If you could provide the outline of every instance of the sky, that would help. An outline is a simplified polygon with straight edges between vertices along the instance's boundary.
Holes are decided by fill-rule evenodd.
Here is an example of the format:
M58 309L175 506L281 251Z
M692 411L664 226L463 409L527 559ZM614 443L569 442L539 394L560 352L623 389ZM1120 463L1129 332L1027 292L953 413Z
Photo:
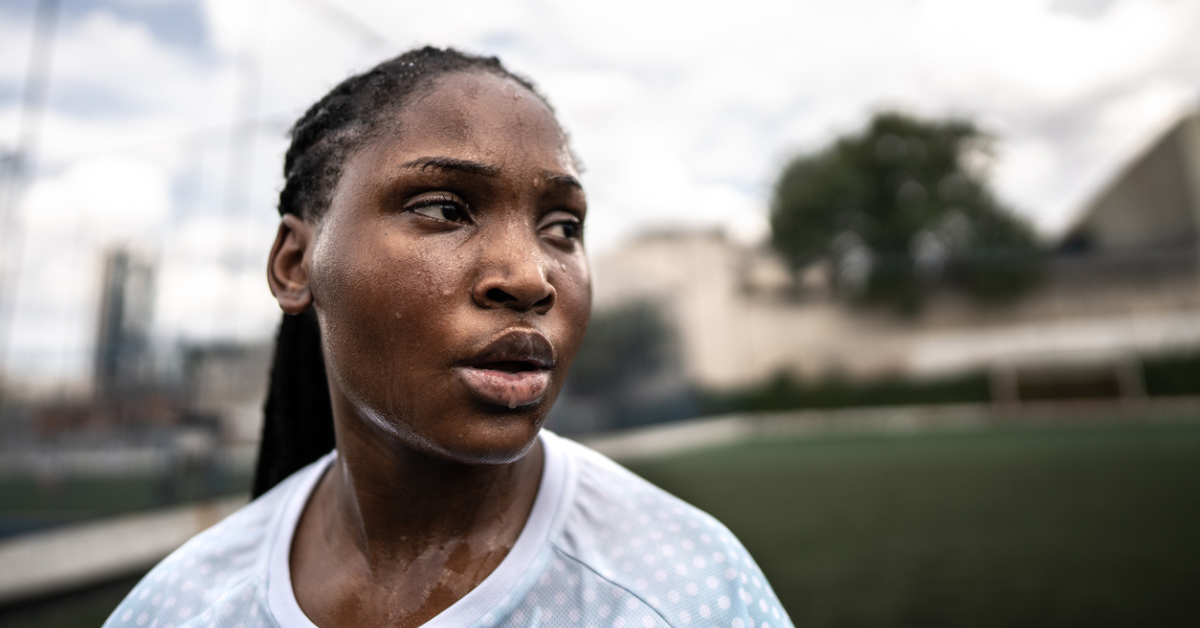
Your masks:
M50 60L48 100L36 129L32 170L19 186L0 258L6 266L0 300L0 357L19 378L78 382L88 377L103 254L117 246L131 247L156 263L155 337L159 343L257 340L272 334L279 312L264 284L265 257L277 224L275 205L287 129L305 108L343 78L413 46L433 44L500 56L508 67L533 79L557 110L583 163L589 203L588 248L595 257L650 229L719 227L743 243L762 241L772 183L786 161L861 128L874 112L894 108L925 117L968 116L997 138L990 174L999 197L1052 241L1117 171L1182 114L1200 105L1200 2L1176 0L900 0L669 2L665 0L412 2L305 0L62 0ZM0 153L11 154L17 145L37 0L0 0Z

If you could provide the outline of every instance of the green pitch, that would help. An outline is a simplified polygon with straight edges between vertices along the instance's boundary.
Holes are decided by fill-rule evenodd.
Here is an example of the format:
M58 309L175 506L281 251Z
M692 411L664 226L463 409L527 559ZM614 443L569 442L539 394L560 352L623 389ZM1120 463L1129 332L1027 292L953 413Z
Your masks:
M1064 626L1200 626L1200 423L1180 424L1005 428L925 435L827 438L746 444L628 465L638 473L720 518L739 536L763 568L798 627L887 626L939 627Z

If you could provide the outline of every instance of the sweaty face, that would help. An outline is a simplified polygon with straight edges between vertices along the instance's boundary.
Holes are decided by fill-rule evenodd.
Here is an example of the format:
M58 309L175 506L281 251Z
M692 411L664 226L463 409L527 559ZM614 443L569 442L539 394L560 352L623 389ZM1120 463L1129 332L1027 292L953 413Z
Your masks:
M556 397L584 333L590 309L590 277L581 239L586 203L563 132L544 103L514 81L487 74L461 73L443 77L412 98L383 133L347 159L330 205L317 228L309 265L310 286L320 322L337 411L340 397L354 416L337 419L364 422L402 445L463 462L502 462L517 458L529 448Z

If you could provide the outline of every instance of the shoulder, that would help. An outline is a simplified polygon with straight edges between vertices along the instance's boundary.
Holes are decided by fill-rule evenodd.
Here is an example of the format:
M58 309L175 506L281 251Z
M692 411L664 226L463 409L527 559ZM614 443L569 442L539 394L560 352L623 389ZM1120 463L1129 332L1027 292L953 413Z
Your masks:
M561 439L576 462L575 494L563 527L554 544L565 560L577 562L585 571L653 611L666 625L677 626L700 621L719 621L724 625L752 627L792 625L758 566L735 536L715 518L653 485L605 457L577 443Z
M256 500L194 537L154 567L135 587L108 619L104 628L155 626L204 626L229 621L231 626L241 620L247 625L271 625L265 600L268 554L283 511L293 493L302 486L305 473L315 472L311 466L298 472Z

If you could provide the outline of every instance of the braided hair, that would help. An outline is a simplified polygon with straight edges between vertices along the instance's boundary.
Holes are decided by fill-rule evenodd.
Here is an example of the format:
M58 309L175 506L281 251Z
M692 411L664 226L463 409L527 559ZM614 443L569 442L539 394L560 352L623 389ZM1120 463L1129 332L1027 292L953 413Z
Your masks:
M292 214L308 221L319 221L327 208L347 157L386 129L395 112L436 78L459 72L485 72L515 81L546 102L530 81L507 70L496 57L483 57L429 46L407 52L343 81L305 112L290 130L291 141L284 162L285 185L279 196L279 214ZM317 318L312 307L298 315L284 314L276 340L258 460L252 488L253 497L257 497L334 447L333 417Z

